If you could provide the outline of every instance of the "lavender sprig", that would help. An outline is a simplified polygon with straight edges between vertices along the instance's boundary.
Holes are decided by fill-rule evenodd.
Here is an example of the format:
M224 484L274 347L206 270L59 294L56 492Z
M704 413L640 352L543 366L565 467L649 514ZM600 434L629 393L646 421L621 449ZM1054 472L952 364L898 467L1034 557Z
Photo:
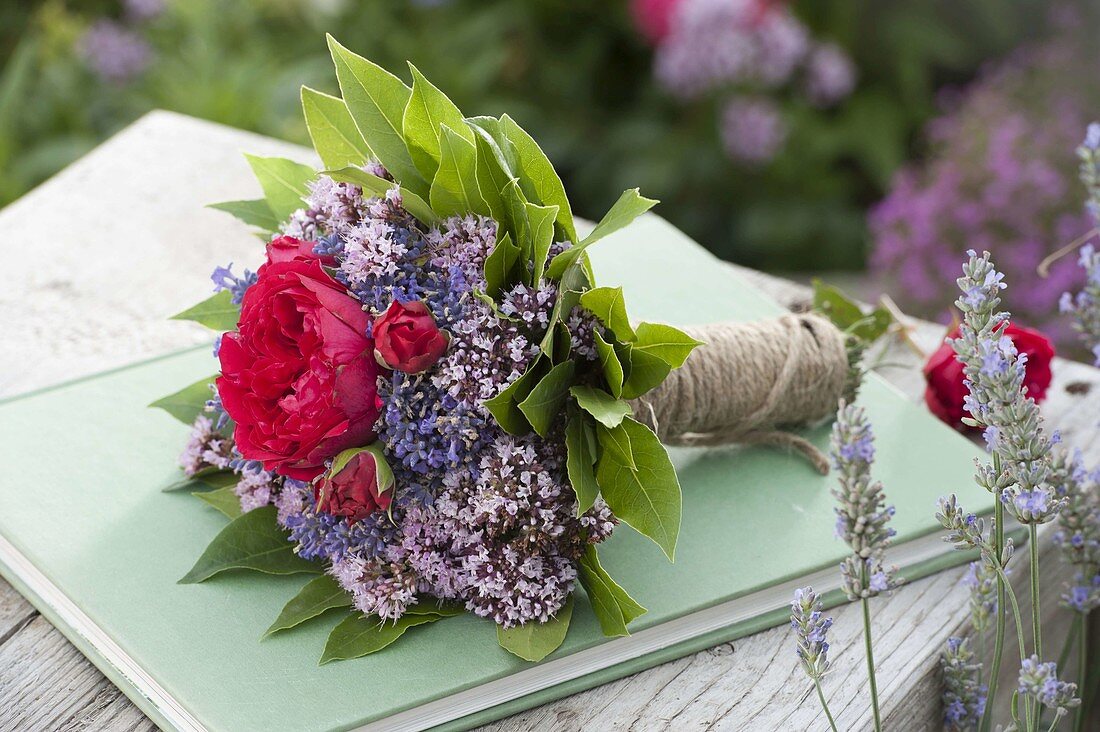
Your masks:
M803 669L815 685L820 702L834 732L837 728L822 690L821 681L829 667L827 633L833 622L832 618L823 616L822 604L812 587L796 589L791 605L791 625L795 632L798 656Z
M884 565L884 553L896 531L887 526L895 508L887 506L881 483L871 480L870 469L874 459L873 435L864 411L841 400L832 433L832 459L838 475L839 488L831 492L840 504L835 510L837 516L836 533L854 552L841 563L842 584L849 600L859 599L862 603L865 647L872 707L876 731L882 730L872 644L869 599L879 594L890 592L901 584L896 567Z
M874 459L873 432L862 408L841 403L832 432L832 456L840 487L831 491L839 504L836 508L836 534L851 547L853 554L842 563L841 570L845 579L844 588L850 600L865 599L894 590L901 582L896 576L897 567L884 567L883 560L885 551L896 532L887 525L896 510L891 506L887 506L882 484L871 479L870 469Z
M949 732L969 732L977 728L986 706L986 687L980 683L981 666L970 647L968 639L952 637L947 640L945 651L941 659L941 667L944 679L944 728Z

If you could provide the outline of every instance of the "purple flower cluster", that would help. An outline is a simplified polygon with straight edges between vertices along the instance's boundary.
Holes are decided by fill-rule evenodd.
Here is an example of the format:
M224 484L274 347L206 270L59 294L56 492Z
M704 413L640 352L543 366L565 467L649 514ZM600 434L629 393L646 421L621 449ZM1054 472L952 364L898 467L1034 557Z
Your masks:
M1032 655L1029 659L1022 659L1018 685L1018 691L1021 696L1029 697L1043 706L1055 710L1056 717L1060 717L1068 713L1068 709L1080 705L1080 699L1076 698L1077 684L1060 681L1057 674L1057 665L1053 662L1042 663L1037 655Z
M662 38L656 52L655 73L658 81L669 93L687 102L715 92L724 98L719 126L724 147L731 159L751 165L767 164L783 147L787 137L787 122L776 100L777 90L790 85L813 106L829 107L850 94L855 85L856 69L844 51L834 44L814 42L807 29L785 5L764 0L683 0L674 8L668 34Z
M275 497L280 523L289 530L300 556L330 562L330 570L361 612L393 621L424 595L463 602L468 609L505 627L551 618L573 591L577 562L587 546L609 537L615 522L602 500L580 518L564 467L563 436L515 438L504 433L483 404L522 375L535 356L557 296L554 284L518 285L502 295L498 311L477 296L485 286L483 265L496 244L496 222L479 216L452 217L429 229L407 213L397 185L380 197L365 196L359 187L320 176L312 185L305 208L295 213L283 232L316 241L315 251L335 257L334 274L373 316L384 312L393 301L421 300L451 339L445 355L424 374L393 372L379 376L378 392L384 404L377 431L395 478L394 500L388 516L378 512L354 523L318 510L311 486L288 480ZM567 321L576 344L592 352L593 320L576 314ZM218 270L225 287L233 288L239 280ZM367 172L390 179L378 165L369 165Z
M234 455L233 440L221 433L210 416L201 413L195 421L184 449L179 458L179 462L186 476L191 477L207 469L226 469Z
M1096 44L1076 41L1071 30L1041 44L1025 47L983 73L953 104L946 114L930 123L926 131L931 147L927 160L902 169L895 177L890 194L871 211L868 219L874 243L869 264L906 311L928 318L951 319L944 305L951 298L942 273L953 270L961 254L969 249L997 251L1000 264L1013 280L1025 285L1014 290L1008 302L1014 312L1061 343L1069 342L1069 326L1056 316L1059 294L1080 278L1070 262L1057 262L1051 269L1049 279L1039 284L1035 270L1048 254L1088 232L1093 225L1083 207L1073 179L1075 167L1072 153L1083 127L1100 102Z
M1085 286L1075 295L1068 292L1063 293L1059 305L1061 312L1074 315L1074 326L1094 358L1094 363L1100 367L1100 255L1091 243L1080 247L1078 263L1085 274ZM1085 139L1077 151L1080 161L1079 174L1088 196L1086 207L1095 223L1100 225L1100 123L1093 122L1088 127ZM1090 233L1095 236L1096 228Z

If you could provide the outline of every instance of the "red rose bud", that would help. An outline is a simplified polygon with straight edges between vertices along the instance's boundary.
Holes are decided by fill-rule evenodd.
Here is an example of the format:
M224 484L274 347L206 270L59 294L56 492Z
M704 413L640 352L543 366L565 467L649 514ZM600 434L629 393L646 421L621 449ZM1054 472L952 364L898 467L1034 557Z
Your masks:
M394 370L410 373L423 372L436 363L445 352L449 343L449 335L438 328L426 304L420 300L403 303L395 300L381 317L375 320L373 331L376 359L383 365Z
M246 459L261 461L266 469L300 480L311 480L324 471L324 463L342 451L375 440L374 424L383 405L375 390L379 368L373 357L374 343L366 334L370 319L356 299L323 269L324 259L312 254L313 243L281 236L268 244L268 261L258 269L256 282L243 295L238 331L225 334L219 352L221 375L215 382L225 410L235 422L234 444Z
M964 383L963 365L958 361L951 345L944 343L929 359L922 370L926 381L925 401L930 411L946 423L961 431L973 429L962 422L963 417L970 416L964 407L964 398L969 393ZM1018 352L1027 356L1024 380L1028 395L1038 402L1043 401L1052 379L1051 364L1054 354L1054 349L1050 341L1040 332L1009 323L1002 331L1014 344ZM955 328L947 338L959 337L959 329Z
M350 524L359 521L377 510L388 510L392 500L394 476L383 455L380 447L373 445L366 448L356 448L344 451L336 457L330 470L320 483L318 502L318 509L330 514L347 517Z

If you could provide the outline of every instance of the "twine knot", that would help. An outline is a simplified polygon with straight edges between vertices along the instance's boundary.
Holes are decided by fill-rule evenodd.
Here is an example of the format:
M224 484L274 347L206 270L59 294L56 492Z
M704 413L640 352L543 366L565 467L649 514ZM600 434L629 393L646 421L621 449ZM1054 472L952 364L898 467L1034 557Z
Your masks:
M845 335L827 319L814 313L802 313L751 323L723 323L683 328L685 332L703 343L680 369L674 370L658 388L631 402L635 418L649 426L665 444L681 446L710 446L724 444L764 444L794 450L804 454L821 474L828 474L829 462L815 445L787 430L817 422L834 414L838 403L850 386L850 364Z

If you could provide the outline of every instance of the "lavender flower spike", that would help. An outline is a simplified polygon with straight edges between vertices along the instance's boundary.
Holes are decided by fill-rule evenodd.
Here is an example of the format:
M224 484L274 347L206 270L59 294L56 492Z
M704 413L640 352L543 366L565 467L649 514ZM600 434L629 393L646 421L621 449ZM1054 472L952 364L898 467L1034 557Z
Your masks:
M965 382L969 391L964 404L972 416L971 423L985 428L987 442L994 457L992 465L979 466L978 482L999 497L1008 511L1022 524L1041 524L1054 519L1064 503L1053 488L1054 475L1051 458L1054 440L1046 431L1037 405L1023 387L1027 354L1020 354L1011 340L1002 333L1009 316L1007 312L999 311L1000 291L1004 288L1003 277L995 268L987 251L980 257L971 250L958 283L961 294L955 304L964 314L959 337L950 341L964 369Z
M833 428L832 441L832 455L840 486L831 492L840 505L836 508L836 534L850 546L854 553L841 564L845 590L850 599L869 598L895 589L900 583L896 576L896 567L883 567L883 553L896 532L887 525L894 512L893 507L887 506L881 483L871 481L870 470L874 457L873 435L863 410L842 402Z
M795 632L797 645L797 653L803 668L814 684L820 702L833 732L837 732L837 726L830 710L820 682L829 668L827 657L829 645L826 639L827 633L833 622L832 618L823 617L822 604L812 587L805 587L795 590L791 605L791 625Z
M969 639L950 637L947 642L941 661L944 683L943 701L944 715L944 728L949 732L968 732L977 728L986 704L986 687L978 682L981 667L969 645Z
M1021 696L1027 696L1045 707L1055 710L1055 714L1060 717L1068 713L1068 709L1080 705L1080 699L1076 697L1077 684L1058 681L1056 664L1052 662L1041 663L1038 656L1033 655L1021 662L1021 668L1019 676L1018 690Z
M826 639L827 633L833 622L832 618L823 617L822 603L811 586L795 590L791 606L791 625L795 632L797 645L797 653L800 661L809 678L816 682L823 678L829 667L827 656L829 645Z

